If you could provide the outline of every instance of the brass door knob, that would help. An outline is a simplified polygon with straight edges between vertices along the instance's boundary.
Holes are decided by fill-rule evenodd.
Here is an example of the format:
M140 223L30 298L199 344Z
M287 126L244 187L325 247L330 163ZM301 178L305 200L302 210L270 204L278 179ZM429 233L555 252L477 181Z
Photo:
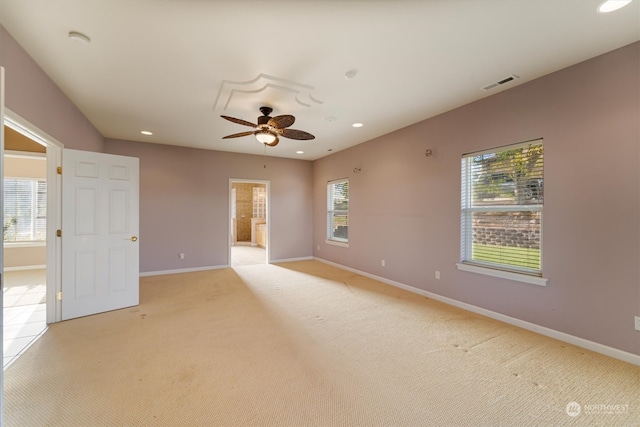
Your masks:
M129 239L133 242L136 242L138 240L137 236L133 236Z

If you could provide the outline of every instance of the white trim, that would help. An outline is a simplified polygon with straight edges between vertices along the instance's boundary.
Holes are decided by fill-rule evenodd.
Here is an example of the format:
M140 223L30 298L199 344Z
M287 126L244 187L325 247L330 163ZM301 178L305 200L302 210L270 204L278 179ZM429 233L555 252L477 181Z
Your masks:
M4 267L4 271L16 271L31 270L42 269L46 269L46 265L29 265L25 266Z
M337 184L346 183L349 187L349 177L327 181L327 189L326 210L327 214L326 219L326 238L325 242L332 245L344 247L348 247L348 239L337 238L333 235L335 230L331 230L334 224L334 220L333 215L337 213L345 213L348 221L349 214L349 210L348 205L346 210L336 210L334 204L334 186ZM347 223L348 228L348 222Z
M56 237L56 230L62 228L61 214L62 208L62 184L61 176L57 174L57 167L62 166L62 151L64 147L62 143L17 114L6 108L4 112L4 124L37 143L46 147L47 171L46 175L47 187L47 234L46 257L47 261L46 282L46 315L47 323L54 323L62 320L61 313L61 302L56 299L56 293L61 291L61 239Z
M3 245L5 249L10 248L14 248L35 247L46 247L46 240L42 241L38 240L37 241L33 240L35 241L5 241Z
M534 139L517 143L500 146L487 149L463 154L462 158L476 157L488 154L493 154L499 151L503 151L521 148L528 147L532 145L542 145L544 141L544 138L536 138Z
M265 250L266 263L268 264L272 262L270 258L271 256L271 197L271 180L250 179L234 178L229 178L228 187L228 213L227 224L228 230L227 261L230 267L231 263L231 248L234 244L232 236L231 224L232 222L232 186L234 182L254 184L264 184L266 189L266 225L267 229L266 231L267 237L266 235L267 242Z
M548 279L546 278L512 272L488 268L461 263L456 263L458 270L501 278L541 286L546 286Z
M5 98L5 87L4 83L5 77L5 69L0 64L0 155L4 159L4 142L5 110L4 102ZM0 425L4 425L4 382L4 370L0 372ZM4 207L3 200L3 185L0 188L0 211L3 211ZM2 271L4 267L4 251L0 251L0 271ZM3 306L4 296L3 297L4 292L0 292L0 307ZM0 165L0 175L4 176L4 161ZM0 328L0 338L4 341L4 328ZM0 308L1 311L4 319L4 308ZM0 281L0 286L3 284L1 279ZM4 326L4 320L0 323ZM2 353L4 355L4 349Z
M163 275L176 274L203 271L222 269L229 268L229 265L222 265L220 266L211 266L192 268L179 269L158 271L144 272L140 272L139 275L141 277Z
M328 239L324 241L327 244L336 246L348 248L349 247L349 243L347 242L342 242L334 240L330 240Z
M5 157L33 160L41 160L46 161L46 153L32 152L27 152L11 150L5 150L4 153Z
M371 274L316 257L314 257L315 260L352 272L356 273L387 284L469 311L478 314L537 333L552 338L608 356L629 363L640 366L640 355L634 354L562 332L499 313L446 297Z
M18 132L37 143L46 147L47 148L53 147L60 148L64 148L63 144L17 114L8 109L5 109L5 125Z
M272 264L280 263L293 262L300 261L304 261L313 260L314 258L313 256L310 256L306 257L292 258L284 259L272 260Z
M186 273L202 271L206 271L223 269L232 267L229 265L220 265L218 266L210 266L193 268L179 269L158 271L144 272L139 273L140 277L164 275ZM279 263L314 260L314 257L310 256L304 257L273 260L269 263Z

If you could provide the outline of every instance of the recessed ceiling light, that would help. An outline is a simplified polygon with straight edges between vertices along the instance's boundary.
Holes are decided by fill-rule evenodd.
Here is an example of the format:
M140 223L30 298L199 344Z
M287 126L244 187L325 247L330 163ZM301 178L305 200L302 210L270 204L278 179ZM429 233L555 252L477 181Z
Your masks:
M606 13L614 11L620 9L628 4L633 0L606 0L599 5L597 9L598 13Z
M357 128L363 127L363 123L354 123L353 122L352 127Z
M91 39L87 36L86 35L79 32L74 31L70 31L68 34L69 39L75 43L81 45L87 45L90 43Z
M304 154L304 151L299 150L295 152L297 153L295 154Z
M140 132L141 134L149 136L154 134L153 133L149 131L144 130Z

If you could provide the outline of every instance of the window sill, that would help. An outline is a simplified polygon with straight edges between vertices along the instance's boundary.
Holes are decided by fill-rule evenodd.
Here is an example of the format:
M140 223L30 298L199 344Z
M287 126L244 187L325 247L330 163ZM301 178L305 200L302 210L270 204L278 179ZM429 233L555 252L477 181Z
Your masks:
M348 248L349 246L348 242L342 242L334 240L325 240L325 243L331 245Z
M46 241L27 241L23 242L4 242L3 246L5 247L3 248L11 248L32 247L39 247L46 246Z
M546 286L548 279L540 277L499 270L461 263L457 263L456 265L459 270L496 277L541 286Z

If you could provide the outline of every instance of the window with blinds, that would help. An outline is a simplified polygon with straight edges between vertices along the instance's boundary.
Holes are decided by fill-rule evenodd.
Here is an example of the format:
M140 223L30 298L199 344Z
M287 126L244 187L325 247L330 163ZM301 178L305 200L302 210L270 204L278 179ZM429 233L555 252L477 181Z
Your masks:
M4 178L4 222L3 233L5 242L29 242L46 240L46 181L33 179L14 179Z
M542 244L542 217L544 194L543 165L543 143L541 139L485 151L466 154L462 156L461 221L461 262L470 264L503 270L540 276L542 272L541 258Z
M348 243L348 227L349 187L349 181L345 179L328 182L327 190L327 240L340 242L344 243Z

